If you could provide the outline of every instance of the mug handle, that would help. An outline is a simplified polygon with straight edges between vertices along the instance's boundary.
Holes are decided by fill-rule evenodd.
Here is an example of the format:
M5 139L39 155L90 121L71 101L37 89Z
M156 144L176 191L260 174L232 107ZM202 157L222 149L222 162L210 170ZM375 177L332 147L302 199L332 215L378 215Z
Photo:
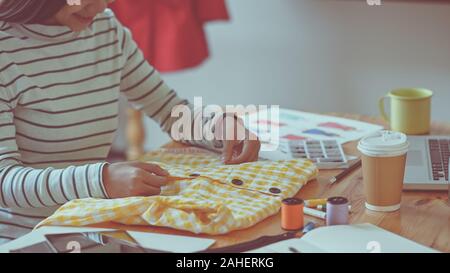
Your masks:
M390 123L390 119L386 113L385 110L385 105L384 103L385 99L389 99L389 97L387 96L385 96L379 99L379 110L382 117L387 123Z

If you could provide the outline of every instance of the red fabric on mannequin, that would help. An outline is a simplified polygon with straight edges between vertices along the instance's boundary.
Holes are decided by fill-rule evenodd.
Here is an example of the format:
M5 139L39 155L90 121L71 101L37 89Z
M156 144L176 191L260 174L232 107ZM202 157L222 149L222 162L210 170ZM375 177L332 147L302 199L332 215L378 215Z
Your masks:
M225 0L194 0L193 3L195 7L195 10L199 19L204 23L211 21L220 20L229 20L229 17L226 5Z
M204 23L215 20L229 20L225 0L117 0L111 6L119 20L132 31L134 38L139 46L143 51L146 58L151 64L161 72L171 72L188 68L194 67L202 63L209 55L207 41L204 29Z

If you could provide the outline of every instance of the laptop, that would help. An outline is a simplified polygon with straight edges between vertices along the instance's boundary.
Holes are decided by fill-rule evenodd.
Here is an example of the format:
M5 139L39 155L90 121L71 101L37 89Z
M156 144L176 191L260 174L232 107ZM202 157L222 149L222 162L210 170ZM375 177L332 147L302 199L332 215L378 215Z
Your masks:
M450 146L450 136L407 136L410 143L410 148L407 155L407 160L404 181L404 190L449 190L449 168Z

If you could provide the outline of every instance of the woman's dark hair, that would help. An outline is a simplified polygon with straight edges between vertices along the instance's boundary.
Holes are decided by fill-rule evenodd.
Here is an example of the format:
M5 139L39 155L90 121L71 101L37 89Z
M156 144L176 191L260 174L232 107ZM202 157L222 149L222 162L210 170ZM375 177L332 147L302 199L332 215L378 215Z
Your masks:
M0 21L15 23L41 23L48 19L52 17L66 4L66 0L0 0Z

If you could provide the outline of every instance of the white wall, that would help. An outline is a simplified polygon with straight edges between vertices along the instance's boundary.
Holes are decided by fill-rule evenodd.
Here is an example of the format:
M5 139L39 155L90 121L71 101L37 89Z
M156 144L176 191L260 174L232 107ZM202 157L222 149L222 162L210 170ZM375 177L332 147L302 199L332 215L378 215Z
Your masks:
M166 82L178 90L180 95L191 99L195 96L203 96L205 103L226 104L277 104L288 108L322 112L333 111L377 115L377 99L390 90L399 87L426 87L435 91L433 106L433 119L450 121L450 5L427 4L391 3L385 0L381 7L369 7L364 0L228 0L232 22L211 24L207 28L213 57L202 66L187 72L165 75ZM152 122L146 121L149 131L146 149L155 148L168 140Z

